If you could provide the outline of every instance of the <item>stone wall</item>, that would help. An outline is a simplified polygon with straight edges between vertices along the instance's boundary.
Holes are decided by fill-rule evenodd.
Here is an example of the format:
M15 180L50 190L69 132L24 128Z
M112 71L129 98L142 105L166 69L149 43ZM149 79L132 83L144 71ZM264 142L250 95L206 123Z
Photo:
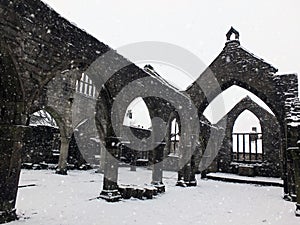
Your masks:
M31 126L29 130L24 138L24 144L21 151L22 157L22 163L25 168L32 168L33 164L45 164L43 168L47 168L47 164L52 164L56 165L58 163L60 151L60 133L58 128L38 125L39 126ZM77 145L75 137L73 135L69 146L68 153L68 163L71 164L77 168L86 163Z

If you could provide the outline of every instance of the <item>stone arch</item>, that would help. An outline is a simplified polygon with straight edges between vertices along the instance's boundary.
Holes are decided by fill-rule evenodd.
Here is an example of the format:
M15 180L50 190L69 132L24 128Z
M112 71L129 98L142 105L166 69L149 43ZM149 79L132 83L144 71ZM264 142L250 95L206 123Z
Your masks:
M118 162L116 154L121 143L122 145L122 140L127 140L127 131L124 132L125 136L117 137L112 125L111 111L113 102L111 97L111 93L104 87L100 92L99 97L97 101L97 107L96 122L98 130L104 145L106 148L104 168L105 179L104 180L103 190L99 196L109 201L114 201L119 199L117 180L118 176ZM150 155L150 160L153 165L152 180L151 184L155 185L162 193L164 190L164 186L162 182L162 171L163 169L160 163L163 159L163 156L165 144L163 143L154 144L155 148L148 150ZM162 115L156 108L165 108L165 115L167 115L170 111L163 100L155 98L150 97L146 97L141 99L143 99L149 111L150 119ZM155 134L159 129L152 126L151 131L152 135L151 141L157 141ZM123 105L123 113L121 113L121 120L123 123L123 118L128 107L132 101L127 102L129 103ZM107 193L111 193L111 195L107 197ZM166 116L163 119L165 122ZM124 126L121 123L120 126ZM160 142L164 142L161 139Z
M268 63L246 50L241 46L239 41L227 41L224 48L217 57L200 76L186 91L198 109L200 116L211 101L221 92L233 85L239 86L253 93L266 103L266 104L274 113L279 123L280 131L280 141L283 148L283 169L284 189L285 193L288 193L287 166L287 155L286 150L288 145L287 142L287 133L286 129L287 123L287 113L292 110L292 105L287 103L290 101L295 101L298 97L298 79L296 74L277 75L276 73L278 70ZM198 84L202 85L201 88Z
M169 122L168 120L167 140L166 153L168 154L172 152L170 149L171 147L170 145L172 141L171 142L172 136L171 137L170 134L177 135L178 132L179 137L181 134L181 124L180 117L177 111L175 111L170 114ZM175 133L173 134L172 128L175 124ZM175 147L174 147L173 151L174 153L176 152ZM176 131L178 127L178 131L176 132Z
M65 126L61 125L63 135L67 140L68 132L68 127L71 131L71 115L70 110L73 99L72 93L73 89L71 82L75 83L79 76L83 71L87 72L100 93L98 120L99 133L102 141L109 147L117 141L110 122L111 118L111 107L115 98L126 85L139 78L150 77L149 74L139 68L123 57L118 54L108 46L76 27L40 1L26 2L23 0L16 2L0 2L0 13L5 19L0 27L2 36L9 39L7 45L14 57L13 58L18 65L17 71L16 75L20 76L20 83L23 82L25 89L25 93L20 100L20 107L16 107L16 112L14 116L18 117L14 122L17 124L25 124L26 117L31 111L45 107L61 108L63 110L58 110L62 118L61 123L66 122ZM168 118L168 112L162 112L157 110L153 100L151 104L153 109L152 116L160 115L164 118ZM14 185L13 187L17 190L17 183L4 180L5 185ZM157 76L152 80L162 85L163 81ZM4 217L2 211L6 209L0 205L0 221ZM19 99L12 99L14 107L19 105ZM32 39L32 30L41 38L36 39ZM7 209L11 211L15 205L13 201ZM160 104L159 107L168 109L168 105ZM115 187L112 183L106 183L108 188ZM15 160L12 162L18 167L19 161ZM1 186L1 193L7 194ZM115 148L109 149L114 153ZM172 89L172 93L179 94ZM3 123L11 121L7 119ZM24 5L26 5L26 10L24 10ZM48 87L52 85L53 89ZM17 97L21 96L19 92ZM156 99L155 102L161 102ZM16 192L13 197L16 198ZM30 17L30 21L26 18ZM53 82L56 79L57 83Z
M218 122L219 125L226 124L226 131L222 146L220 150L219 156L222 155L222 160L218 161L217 164L218 170L225 171L233 171L233 167L226 162L231 162L231 152L227 152L226 148L231 150L232 137L231 135L234 123L239 115L246 109L252 112L259 120L264 134L266 134L264 145L269 146L271 145L270 140L274 140L269 137L273 135L265 132L267 126L267 130L271 130L272 123L268 123L268 121L272 121L276 128L276 134L281 138L277 138L278 144L278 152L277 156L281 158L271 156L270 151L266 151L269 157L266 167L266 165L259 167L257 174L263 176L270 176L279 177L283 175L282 167L284 170L285 157L286 139L284 115L285 95L284 93L274 93L273 89L278 90L278 85L268 78L263 81L258 82L258 84L252 86L253 83L247 83L249 77L245 77L239 80L238 78L234 77L226 82L222 75L219 79L223 82L220 85L222 91L224 91L235 85L244 89L254 94L264 102L271 110L275 116L274 116L255 103L248 97L244 99L231 110L232 113L227 113L227 120L222 120ZM265 85L271 90L268 94L263 85ZM227 146L225 149L223 144L227 142ZM227 134L228 128L231 131ZM223 154L229 154L226 156ZM224 161L221 164L220 161Z
M238 76L230 74L231 78L226 78L226 74L220 74L220 72L213 74L209 68L200 77L201 82L205 82L208 78L207 76L215 76L218 81L219 81L220 89L216 88L209 89L208 96L204 96L203 92L197 89L198 93L203 94L202 102L199 102L199 96L194 96L194 93L191 92L191 88L192 89L196 90L194 85L189 89L187 91L194 100L199 110L199 114L201 115L209 104L208 99L213 100L220 94L224 91L235 85L248 91L254 94L264 102L272 111L275 115L276 121L278 121L280 132L278 132L279 136L280 146L283 158L283 162L284 164L285 152L284 150L286 142L285 123L284 117L285 113L284 111L285 99L286 96L284 92L281 91L279 87L276 83L272 81L271 77L266 77L264 82L260 80L256 85L252 85L254 82L247 83L248 80L252 81L253 77L249 76L244 76L244 78L242 74L237 74ZM269 88L270 92L269 94L264 88L264 83ZM218 124L225 124L229 121L222 120ZM272 175L279 177L278 173L269 173ZM259 118L260 118L259 113L253 113ZM213 170L219 167L218 165L214 165ZM274 91L275 88L278 92ZM212 126L210 129L214 129ZM225 139L227 138L225 133ZM221 93L218 91L221 90ZM215 151L218 151L216 148ZM220 148L219 151L222 151ZM220 68L217 70L221 70ZM263 174L267 174L267 172ZM275 167L278 168L278 166Z
M6 43L1 42L1 49L7 44L12 61L16 61L19 66L18 71L21 78L19 78L20 86L14 76L12 83L16 86L16 90L22 89L22 81L26 89L25 94L13 92L8 98L4 100L5 110L1 109L1 125L25 124L24 116L27 110L23 105L30 108L34 102L39 100L41 93L47 82L57 75L71 69L85 71L97 58L106 58L97 67L98 71L89 73L99 90L101 90L98 107L99 111L97 116L98 120L99 133L103 142L108 146L110 151L113 155L116 149L115 145L118 141L111 127L111 109L114 99L126 85L134 80L149 76L134 65L127 66L130 62L119 55L108 46L102 43L73 25L40 1L30 1L20 0L18 1L1 1L0 6L0 15L4 20L0 27L1 34L10 41ZM220 55L210 66L210 70L214 73L223 90L226 88L224 84L233 82L231 77L236 76L234 81L244 81L244 85L248 84L262 95L256 94L265 101L270 100L274 107L270 107L280 120L282 130L285 125L283 121L285 119L284 102L287 97L295 98L297 86L295 75L285 76L275 76L276 69L267 63L241 48L238 41L229 41ZM9 154L8 162L5 166L10 165L11 171L1 167L0 172L0 179L3 183L0 187L0 222L8 221L7 217L14 215L14 211L17 183L15 178L18 174L18 157L13 155L18 153L21 132L17 126L9 127L1 127L1 136L6 138L3 142L7 147ZM208 87L211 91L205 96L198 87L193 85L187 92L197 106L200 117L210 99L217 95L217 91L206 82L205 78L210 78L208 69L201 77L200 82ZM113 196L117 185L105 181L109 179L115 180L112 164L107 164L107 168L112 171L111 176L107 173L104 180L106 184L104 192L109 196ZM160 115L167 120L169 111L159 111L158 107L162 108L167 106L154 98L149 104L152 105L151 109L152 116ZM16 176L6 176L16 168ZM72 102L72 98L65 97L66 103ZM40 38L32 38L32 30ZM109 52L113 53L107 59L104 55ZM228 34L233 33L238 34L232 29ZM117 72L117 76L109 76ZM10 71L14 66L8 66ZM72 73L72 77L77 76Z
M223 91L233 86L234 85L236 85L247 90L254 94L259 98L274 112L275 116L281 118L282 113L282 109L278 107L278 105L273 103L275 102L273 101L280 95L272 95L272 97L268 94L264 92L263 92L259 89L264 87L262 86L257 86L255 87L248 84L244 81L234 80L229 81L229 82L222 85L222 89ZM269 101L270 98L274 100ZM273 87L276 88L276 87L277 86ZM281 103L282 105L284 104L282 103Z
M174 99L178 100L178 98L187 102L189 102L187 97L172 88L162 81L159 76L152 74L150 75L148 70L144 71L132 64L130 64L117 71L109 78L105 84L100 86L100 93L97 101L96 120L100 136L106 148L106 160L105 164L111 169L104 169L105 178L104 181L104 187L101 195L99 196L109 201L113 201L119 198L117 187L117 167L117 163L113 156L116 154L118 146L121 144L119 139L113 129L112 124L112 119L119 117L119 121L123 121L128 105L137 97L141 97L144 101L149 111L150 119L160 118L160 120L153 123L152 119L152 135L148 140L155 144L152 155L153 164L152 183L164 190L164 186L162 183L162 163L165 144L165 140L161 140L160 141L161 135L165 138L165 126L168 122L170 113L175 110L173 105L161 96L157 95L158 90L167 90L169 95ZM153 93L149 95L145 90L144 86L149 85L156 88L154 90L150 89ZM118 108L118 115L114 112L112 113L113 106ZM135 87L128 89L129 84L135 83L137 82ZM122 129L122 123L116 125L116 128ZM125 94L122 92L126 87L128 92ZM96 79L95 84L97 87L101 81L98 83ZM90 76L93 80L93 75L89 73ZM107 156L108 152L111 156Z
M228 89L233 86L237 86L246 90L252 93L262 100L273 112L279 119L283 117L284 113L284 101L280 101L283 99L284 93L278 93L273 90L273 89L277 90L277 84L276 86L273 82L269 82L268 79L258 82L262 84L256 85L251 84L253 83L248 83L246 82L250 79L251 81L251 78L247 77L242 78L236 77L225 82L223 78L223 77L218 78L221 80L220 87L222 92ZM207 98L208 99L215 99L220 93L216 92L212 92ZM206 99L199 107L199 111L205 109L208 103ZM271 89L270 93L266 90L265 89L265 85Z
M284 92L288 89L286 79L292 81L294 77L274 75L278 71L274 67L263 60L255 56L239 45L241 44L234 42L227 42L223 50L209 66L199 77L186 91L191 97L198 109L200 113L203 113L206 107L220 92L225 90L234 85L239 86L253 93L265 102L278 118L284 118L284 107L285 97ZM206 90L206 94L198 84L206 85ZM212 80L216 81L218 85L212 84ZM296 88L294 84L292 88Z
M232 142L232 135L234 124L237 118L246 110L248 110L255 115L258 119L260 123L263 135L263 146L265 154L265 159L257 170L257 175L264 176L269 176L280 177L282 173L281 169L283 156L282 153L282 147L283 143L277 140L280 135L280 125L276 117L260 106L247 96L238 103L222 120L227 120L225 130L225 137L221 148L217 158L218 162L218 170L226 172L233 172L233 168L232 164L233 160L231 156ZM223 123L221 120L217 125Z
M172 111L169 117L169 119L167 125L166 144L166 146L164 150L164 169L172 171L178 171L179 169L179 155L174 154L170 156L172 144L171 138L172 139L171 133L172 135L172 124L174 120L178 125L178 131L179 137L181 134L181 124L180 117L177 111Z

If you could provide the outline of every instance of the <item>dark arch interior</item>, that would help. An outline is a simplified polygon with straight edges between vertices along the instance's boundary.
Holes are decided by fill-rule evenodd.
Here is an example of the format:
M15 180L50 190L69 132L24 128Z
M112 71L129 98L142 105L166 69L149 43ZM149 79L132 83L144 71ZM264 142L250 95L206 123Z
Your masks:
M22 153L22 158L23 168L39 168L48 164L57 164L60 152L60 138L61 134L57 123L54 117L46 110L42 109L31 114L28 122L31 128L31 131L27 133L26 142L23 148Z

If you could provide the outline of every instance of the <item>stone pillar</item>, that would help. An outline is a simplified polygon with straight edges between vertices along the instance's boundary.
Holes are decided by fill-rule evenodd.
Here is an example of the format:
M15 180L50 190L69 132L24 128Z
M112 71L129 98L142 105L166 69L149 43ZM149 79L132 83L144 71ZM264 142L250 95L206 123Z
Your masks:
M163 174L163 164L164 154L164 150L166 143L164 142L159 142L155 148L153 152L153 159L152 176L152 180L151 184L155 186L158 190L158 192L165 192L165 185L164 185L162 180Z
M189 186L196 186L191 183L195 183L195 181L197 180L193 179L193 175L191 165L191 161L190 161L184 165L178 172L178 182L177 180L176 186L186 187ZM191 182L192 181L194 182Z
M5 223L17 219L16 211L15 206L18 188L19 177L20 173L21 163L21 154L22 140L25 131L24 126L8 125L1 125L0 128L0 191L0 223Z
M104 166L104 172L103 189L100 194L99 198L105 199L106 201L111 202L119 201L121 198L120 192L118 190L118 159L117 161L119 151L120 143L119 139L115 137L107 137L105 140L105 146L106 150ZM101 150L105 151L105 148Z
M197 186L196 175L196 173L197 169L195 156L193 155L191 159L191 169L190 173L188 186Z
M136 171L137 156L137 151L133 149L131 151L131 160L130 167L130 171Z
M103 167L105 167L106 151L103 145L101 143L100 156L100 166L98 172L103 173L104 173L105 168Z
M191 171L191 165L190 161L186 162L188 160L184 157L182 157L181 159L180 157L179 165L178 178L176 185L176 186L187 187L189 183Z
M56 174L65 175L67 175L67 168L68 152L69 148L70 138L62 137L61 138L60 153L58 165L56 170Z
M176 186L179 186L186 187L185 183L184 182L184 168L179 168L177 181Z
M298 136L298 132L293 132L294 130L292 126L287 126L287 122L286 120L284 125L285 129L285 140L282 140L283 145L282 148L283 149L282 154L282 177L283 181L284 197L285 200L290 201L292 200L292 191L291 186L293 182L292 181L293 178L291 174L291 166L292 168L291 161L291 153L290 149L293 148L290 146L295 146L296 144L297 139L293 138Z
M300 217L300 147L300 141L298 141L298 148L291 148L291 155L293 159L294 171L295 178L296 190L297 199L295 215Z
M176 184L176 186L180 186L184 187L191 186L195 186L197 185L196 178L195 174L197 169L196 163L195 156L192 155L192 149L195 148L195 138L193 135L188 146L182 146L185 147L186 151L181 150L182 157L181 157L179 165L180 165L180 169L178 172L178 180Z

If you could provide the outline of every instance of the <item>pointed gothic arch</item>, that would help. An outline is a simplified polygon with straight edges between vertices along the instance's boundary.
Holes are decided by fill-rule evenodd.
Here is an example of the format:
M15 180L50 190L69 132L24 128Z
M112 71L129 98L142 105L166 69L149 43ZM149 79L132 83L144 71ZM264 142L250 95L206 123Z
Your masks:
M222 146L219 152L217 159L218 170L223 172L236 173L238 169L233 165L234 159L233 154L231 150L233 145L233 139L232 135L235 122L240 115L246 110L248 110L255 115L258 119L260 123L262 131L262 135L263 139L262 146L264 150L264 156L263 161L259 162L262 164L256 170L258 176L267 176L280 177L282 173L283 154L282 149L282 143L278 138L281 134L280 125L276 117L260 106L249 97L246 97L240 101L217 125L225 123L222 120L226 120L225 135Z

